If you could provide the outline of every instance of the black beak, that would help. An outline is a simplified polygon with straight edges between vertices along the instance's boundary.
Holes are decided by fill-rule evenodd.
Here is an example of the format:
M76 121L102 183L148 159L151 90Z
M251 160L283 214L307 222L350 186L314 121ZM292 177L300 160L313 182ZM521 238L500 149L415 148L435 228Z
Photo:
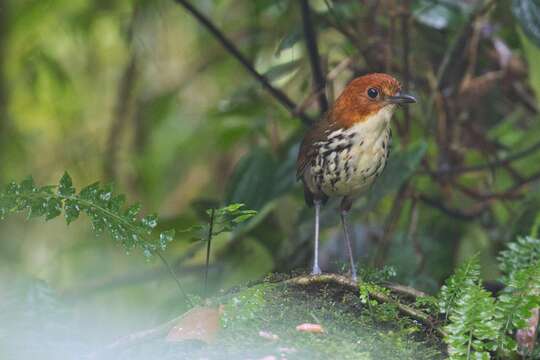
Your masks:
M394 96L387 96L386 99L389 103L394 104L405 104L416 103L417 101L415 97L411 95L398 93Z

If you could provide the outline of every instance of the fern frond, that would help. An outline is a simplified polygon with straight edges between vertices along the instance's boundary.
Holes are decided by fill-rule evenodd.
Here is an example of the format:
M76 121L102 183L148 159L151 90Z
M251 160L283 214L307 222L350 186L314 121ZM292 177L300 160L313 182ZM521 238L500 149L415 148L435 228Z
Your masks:
M490 359L489 352L496 350L497 346L496 342L500 329L500 324L496 319L496 310L495 301L489 292L485 290L478 284L474 284L465 287L457 299L449 317L450 322L445 328L448 334L445 340L448 345L449 354L451 359Z
M441 313L445 313L447 317L450 313L451 309L455 308L457 301L462 297L464 290L468 287L478 285L480 280L480 266L478 262L478 258L475 256L463 263L449 279L445 283L442 287L439 294L439 308Z
M499 262L499 266L503 274L501 281L506 284L510 282L512 276L521 270L527 268L533 264L540 262L540 239L526 236L528 237L519 237L516 242L511 242L507 245L507 249L502 251L498 258Z
M497 318L501 325L501 332L498 341L498 346L501 351L506 354L517 351L518 347L517 343L513 336L515 330L526 328L534 308L540 307L540 261L530 265L527 267L513 272L508 278L508 282L506 287L497 298Z
M36 186L32 178L28 177L20 183L11 182L2 193L0 191L0 219L17 212L26 212L27 218L42 217L47 221L60 216L63 211L65 220L69 224L78 218L82 212L90 218L93 231L98 234L106 231L128 251L139 248L147 258L165 249L174 237L174 230L163 231L156 237L153 233L157 225L157 216L153 214L142 217L138 216L142 207L137 204L126 206L125 196L114 193L112 185L102 185L95 183L85 187L78 193L73 185L71 177L66 171L56 186Z

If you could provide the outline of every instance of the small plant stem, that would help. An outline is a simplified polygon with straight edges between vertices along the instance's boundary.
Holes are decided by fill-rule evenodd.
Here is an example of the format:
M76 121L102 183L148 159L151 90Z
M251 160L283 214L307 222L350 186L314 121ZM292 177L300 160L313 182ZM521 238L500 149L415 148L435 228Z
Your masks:
M472 341L472 330L469 335L468 347L467 352L467 360L470 360Z
M175 273L173 268L172 267L165 258L161 252L157 251L156 250L156 254L160 259L169 272L171 276L174 280L182 295L185 299L187 303L188 303L193 307L195 306L193 302L191 300L187 295L187 294L184 290L182 285Z
M215 213L215 209L213 208L210 210L209 229L207 237L207 244L206 263L205 268L204 289L204 293L205 297L207 296L208 280L209 262L211 247L211 242L213 234L214 221Z

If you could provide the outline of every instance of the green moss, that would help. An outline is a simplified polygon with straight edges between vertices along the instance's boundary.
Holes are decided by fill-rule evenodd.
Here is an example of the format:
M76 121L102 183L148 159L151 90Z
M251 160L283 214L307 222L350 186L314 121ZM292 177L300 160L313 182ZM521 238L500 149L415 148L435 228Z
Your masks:
M336 283L311 283L304 285L281 282L279 283L262 283L213 300L224 305L221 327L216 342L209 345L187 343L169 344L172 355L190 358L227 359L258 359L273 354L278 360L283 356L288 359L443 359L440 342L426 335L422 326L408 318L399 316L397 311L392 305L367 302L352 291ZM317 323L324 327L324 334L303 333L296 330L296 326L303 323ZM279 339L272 341L259 336L259 331L265 331L277 335Z

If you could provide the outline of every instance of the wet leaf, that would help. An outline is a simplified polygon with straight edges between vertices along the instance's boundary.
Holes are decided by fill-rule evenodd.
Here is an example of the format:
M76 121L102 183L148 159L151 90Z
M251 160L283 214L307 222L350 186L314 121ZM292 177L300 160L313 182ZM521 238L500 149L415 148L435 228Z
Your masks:
M279 57L282 51L288 49L292 47L301 40L302 36L302 32L300 28L296 28L298 29L295 29L284 37L280 42L275 52L275 56Z
M208 343L212 343L215 339L220 327L219 325L220 313L219 308L201 307L197 307L186 312L182 318L169 332L165 340L171 342L176 342L188 340L199 340Z
M293 60L288 62L276 65L272 67L264 73L264 76L268 78L271 81L277 80L290 73L294 71L298 68L300 64L299 60Z
M64 203L65 218L67 223L70 224L70 223L78 218L80 214L80 209L79 205L77 201L71 199L67 199Z
M165 231L164 231L160 233L159 243L161 250L165 250L168 244L173 241L173 240L175 236L175 230L173 229Z
M319 324L308 323L305 323L298 325L296 328L297 331L311 333L324 333L324 331L323 327Z
M60 215L61 214L62 206L62 202L57 198L49 198L46 204L46 212L45 210L46 216L46 220L50 220Z
M58 190L58 194L62 196L70 196L74 194L75 194L75 188L73 187L72 180L70 176L67 172L65 172L60 180Z

